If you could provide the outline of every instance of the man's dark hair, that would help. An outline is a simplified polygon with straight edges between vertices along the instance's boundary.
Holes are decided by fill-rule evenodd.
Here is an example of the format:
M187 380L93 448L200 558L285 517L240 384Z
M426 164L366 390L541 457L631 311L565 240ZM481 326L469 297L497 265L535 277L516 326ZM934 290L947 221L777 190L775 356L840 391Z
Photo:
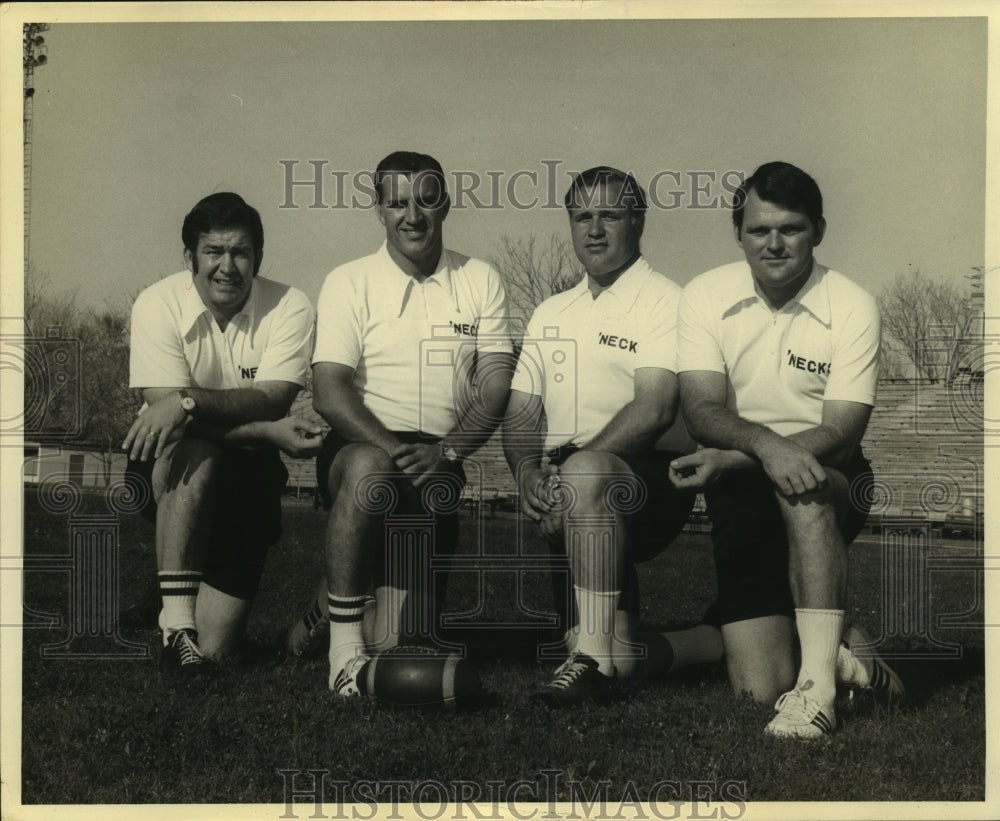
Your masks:
M230 192L218 192L210 195L198 202L185 218L182 227L182 240L185 248L196 258L198 241L201 234L224 229L242 228L249 232L254 253L254 276L258 273L262 259L264 242L262 222L259 213L238 195Z
M378 203L382 203L382 183L385 177L395 174L402 174L413 177L426 174L436 179L439 183L440 199L435 205L443 205L447 195L447 188L443 170L439 162L429 155L417 152L403 151L397 151L390 154L380 161L374 173L374 184Z
M805 214L817 230L823 215L822 196L818 185L810 175L795 166L785 162L776 161L761 165L735 192L732 218L738 237L741 236L744 214L744 207L750 191L756 191L759 199L779 205L788 210Z
M579 173L573 180L564 198L564 205L568 209L576 203L576 194L582 196L585 189L592 189L600 185L605 187L612 182L620 183L620 193L615 202L584 203L589 206L602 205L610 207L626 207L630 212L645 212L647 208L646 193L631 174L608 166L598 166Z

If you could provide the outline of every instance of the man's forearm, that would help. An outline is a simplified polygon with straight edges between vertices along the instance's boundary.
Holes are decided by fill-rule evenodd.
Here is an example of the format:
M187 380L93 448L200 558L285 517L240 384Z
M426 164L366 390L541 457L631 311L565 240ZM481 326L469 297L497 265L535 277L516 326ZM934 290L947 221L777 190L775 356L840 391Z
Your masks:
M444 436L444 445L452 447L463 458L471 455L487 442L503 421L510 394L513 360L509 354L488 354L489 360L478 364L475 375L466 388L466 401L457 401L457 421L452 430Z
M689 427L694 437L703 445L742 454L742 459L734 454L727 467L733 469L759 464L761 449L776 438L784 438L807 450L821 463L836 467L848 459L857 445L852 441L846 441L842 433L827 425L819 425L789 436L783 437L765 426L746 420L727 408L713 408L702 405L692 412L693 422L689 421Z
M257 421L273 421L284 417L288 412L295 394L288 391L266 391L256 387L214 390L199 388L186 389L197 404L196 419L229 427Z
M545 418L540 398L514 391L511 396L502 428L502 442L505 457L513 476L519 481L520 477L519 473L527 467L532 468L539 468L544 454Z
M386 428L364 404L361 398L352 386L340 385L332 388L328 387L317 393L314 403L314 408L325 420L337 434L348 441L369 443L377 446L390 453L402 443Z
M585 445L584 449L603 451L622 455L651 449L662 434L673 423L673 415L665 416L657 403L634 400L622 407L597 435Z

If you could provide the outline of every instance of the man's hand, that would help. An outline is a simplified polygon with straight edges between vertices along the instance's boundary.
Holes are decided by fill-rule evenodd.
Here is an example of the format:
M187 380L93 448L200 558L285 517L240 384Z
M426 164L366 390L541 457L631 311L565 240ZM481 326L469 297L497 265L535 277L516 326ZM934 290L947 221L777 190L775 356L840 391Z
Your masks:
M670 464L668 474L671 482L678 490L701 490L716 481L730 466L726 451L714 448L706 448L673 460Z
M781 493L788 496L799 495L814 491L823 487L826 481L826 472L811 452L785 438L774 435L758 446L755 450L764 470Z
M520 477L520 495L522 511L532 520L542 525L545 533L544 519L549 518L555 506L551 493L553 484L558 485L559 481L558 468L552 465L544 467L538 467L522 471Z
M389 453L399 470L409 478L414 487L419 488L431 478L435 473L444 471L450 463L442 456L440 446L436 444L416 444L402 444Z
M129 452L129 458L135 461L147 461L150 455L159 458L167 444L183 437L184 428L190 418L181 406L180 394L176 391L172 391L146 407L138 416L130 428L122 444L122 450Z
M322 428L299 417L290 416L274 422L266 423L268 427L267 436L268 440L287 455L293 458L305 458L314 456L320 451L322 443Z

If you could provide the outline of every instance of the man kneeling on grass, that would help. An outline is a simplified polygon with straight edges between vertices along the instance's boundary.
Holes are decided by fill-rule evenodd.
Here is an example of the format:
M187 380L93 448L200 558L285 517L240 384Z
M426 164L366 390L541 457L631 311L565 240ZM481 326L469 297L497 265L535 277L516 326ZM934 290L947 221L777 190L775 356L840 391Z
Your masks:
M847 589L847 548L867 518L872 473L860 447L874 401L880 340L880 319L875 299L848 278L816 262L812 253L826 232L820 190L810 175L784 162L763 164L739 189L733 215L736 237L746 259L702 274L685 287L679 315L678 366L682 407L692 433L705 448L673 461L670 474L678 489L704 488L712 529L718 583L717 616L721 623L730 682L763 703L776 699L777 714L765 730L770 735L808 739L831 732L836 724L834 705L837 683L871 688L899 701L906 694L896 674L873 652L872 643L858 626L843 630ZM802 655L797 677L793 652L796 632Z
M432 558L392 538L377 497L395 499L394 516L434 517L437 554L454 553L458 537L457 511L441 510L441 496L458 498L466 479L462 463L490 437L500 420L508 395L512 357L505 294L499 274L491 266L444 247L443 226L451 205L439 161L422 153L399 151L384 157L374 172L378 216L386 236L378 252L338 267L326 277L318 303L317 345L313 356L314 408L332 426L317 460L317 481L331 506L325 540L325 572L311 607L286 632L286 647L291 658L306 654L328 637L329 689L342 698L358 696L357 677L372 653L434 637L437 606L444 599L441 575L428 566ZM367 594L374 588L374 605L365 619Z
M658 556L680 532L693 506L694 494L672 488L668 476L669 461L694 448L678 412L675 354L676 311L681 289L673 281L652 269L639 252L647 204L645 193L631 175L609 167L595 167L576 176L565 198L574 251L587 272L579 285L540 304L531 318L515 374L504 427L505 456L519 484L522 507L560 554L568 557L572 597L564 585L556 603L567 630L567 659L534 698L552 707L613 698L615 679L630 677L638 659L647 654L646 674L655 663L661 672L691 663L717 661L723 652L718 628L704 625L666 635L639 636L632 633L639 600L635 564Z
M259 214L234 193L216 193L200 201L183 221L182 236L187 269L147 287L134 302L131 326L130 387L141 389L145 404L125 437L123 448L129 455L128 476L149 494L145 515L155 521L159 592L163 600L158 622L163 634L162 669L187 675L211 669L210 659L230 657L237 649L262 572L267 548L281 536L280 495L288 478L278 449L298 458L318 452L321 429L286 413L306 380L315 314L306 296L298 290L258 276L263 252L263 230Z

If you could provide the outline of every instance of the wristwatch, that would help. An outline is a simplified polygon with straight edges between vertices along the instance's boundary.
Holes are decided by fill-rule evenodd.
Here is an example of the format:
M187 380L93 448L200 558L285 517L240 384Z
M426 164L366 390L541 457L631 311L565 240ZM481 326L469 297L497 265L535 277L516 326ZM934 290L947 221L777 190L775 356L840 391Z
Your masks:
M181 398L181 406L188 416L192 416L197 407L196 400L189 394L187 390L182 389L178 391Z
M441 454L444 459L451 463L457 463L460 461L460 457L454 447L450 446L445 446L443 442L441 444Z

